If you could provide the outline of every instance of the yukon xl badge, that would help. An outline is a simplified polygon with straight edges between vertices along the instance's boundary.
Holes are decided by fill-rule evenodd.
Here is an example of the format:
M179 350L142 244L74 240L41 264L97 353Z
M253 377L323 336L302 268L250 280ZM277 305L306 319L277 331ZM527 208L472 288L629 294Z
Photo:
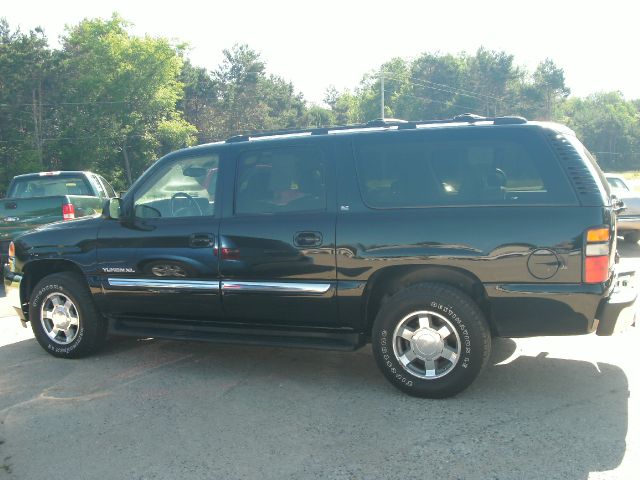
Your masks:
M106 273L134 273L136 269L129 267L103 267L102 270Z

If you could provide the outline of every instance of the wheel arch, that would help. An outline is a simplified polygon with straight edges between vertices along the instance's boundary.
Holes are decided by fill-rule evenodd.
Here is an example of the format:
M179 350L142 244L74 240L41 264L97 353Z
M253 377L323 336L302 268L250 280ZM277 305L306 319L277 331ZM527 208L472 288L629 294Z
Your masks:
M23 267L23 276L20 285L20 298L23 311L27 320L29 320L28 315L28 305L31 294L37 283L47 276L52 274L64 272L71 272L79 274L83 279L86 278L84 272L77 264L70 260L54 259L44 259L42 260L35 260L28 263Z
M363 314L366 332L370 332L379 309L390 296L404 288L412 285L429 282L435 282L445 284L457 288L465 293L474 300L483 313L493 333L496 331L492 320L490 304L484 287L479 278L469 271L455 267L415 265L412 266L391 266L378 270L368 281L364 291Z

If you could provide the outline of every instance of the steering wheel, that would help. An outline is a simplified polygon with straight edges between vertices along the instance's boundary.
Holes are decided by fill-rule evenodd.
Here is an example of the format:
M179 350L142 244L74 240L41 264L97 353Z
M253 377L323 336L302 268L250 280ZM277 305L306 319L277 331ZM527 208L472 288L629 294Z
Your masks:
M185 192L178 192L171 196L170 204L171 212L172 217L181 216L177 214L179 211L190 209L193 205L197 210L200 216L204 216L201 207L199 205L191 195ZM176 209L176 198L184 198L188 200L187 206Z

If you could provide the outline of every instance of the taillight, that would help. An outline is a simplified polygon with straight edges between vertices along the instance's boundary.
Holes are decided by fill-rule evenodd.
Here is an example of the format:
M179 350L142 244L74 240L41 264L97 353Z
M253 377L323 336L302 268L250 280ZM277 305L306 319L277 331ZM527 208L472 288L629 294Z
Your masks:
M8 249L8 256L11 257L15 257L15 246L13 242L10 242Z
M610 245L609 241L610 237L610 232L608 228L593 228L586 231L584 274L584 283L601 283L606 281L609 277Z
M71 220L75 218L75 209L73 204L63 204L62 208L63 220Z

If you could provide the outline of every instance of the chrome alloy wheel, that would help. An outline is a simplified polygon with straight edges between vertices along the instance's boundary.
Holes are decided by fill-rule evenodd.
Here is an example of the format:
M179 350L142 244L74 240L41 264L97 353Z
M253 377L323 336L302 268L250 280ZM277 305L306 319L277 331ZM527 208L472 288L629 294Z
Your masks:
M393 333L393 349L396 359L403 365L407 372L422 379L436 379L449 374L459 361L461 350L461 342L457 331L449 320L438 313L429 311L417 311L405 316L398 324Z
M73 302L66 295L56 292L48 295L43 302L41 308L41 323L48 337L54 342L63 345L71 344L76 338L80 329L80 319L78 311Z

